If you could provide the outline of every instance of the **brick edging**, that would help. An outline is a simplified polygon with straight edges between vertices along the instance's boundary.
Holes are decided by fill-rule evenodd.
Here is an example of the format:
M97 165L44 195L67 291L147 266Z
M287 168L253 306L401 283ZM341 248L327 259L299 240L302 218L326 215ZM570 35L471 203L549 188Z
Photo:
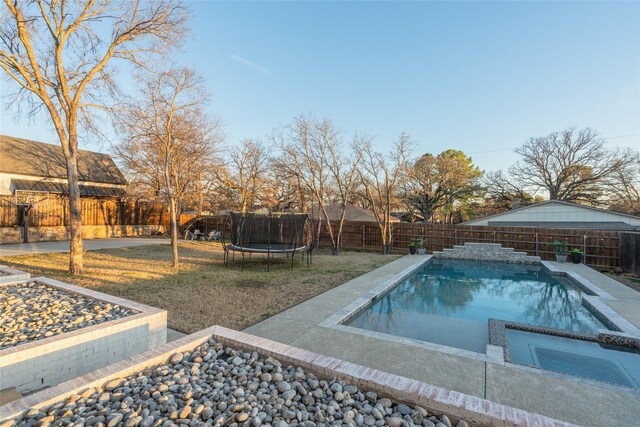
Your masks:
M388 396L396 400L423 406L428 410L458 418L463 418L481 425L505 427L517 426L566 427L575 427L572 424L468 395L326 356L241 332L218 326L213 326L151 350L121 361L53 387L23 398L0 407L0 421L10 420L32 407L42 407L64 399L68 395L80 392L88 388L101 387L109 380L123 377L151 366L166 362L176 352L191 351L212 337L227 345L248 351L256 351L264 357L272 356L286 363L298 366L326 378L339 378L363 388Z

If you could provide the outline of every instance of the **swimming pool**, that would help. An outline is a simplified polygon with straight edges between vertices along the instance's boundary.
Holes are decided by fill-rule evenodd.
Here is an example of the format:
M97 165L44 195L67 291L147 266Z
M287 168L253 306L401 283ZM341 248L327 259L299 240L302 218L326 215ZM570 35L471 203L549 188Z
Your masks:
M489 342L488 319L497 319L559 330L595 335L599 329L608 329L597 316L582 304L583 290L564 278L552 276L540 265L532 265L440 259L434 259L386 293L378 297L367 307L346 322L348 326L434 343L484 354Z

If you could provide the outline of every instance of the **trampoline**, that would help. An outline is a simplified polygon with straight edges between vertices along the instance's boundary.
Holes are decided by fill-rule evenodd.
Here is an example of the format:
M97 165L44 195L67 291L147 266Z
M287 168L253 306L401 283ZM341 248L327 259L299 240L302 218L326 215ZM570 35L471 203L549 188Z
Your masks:
M226 215L224 231L230 230L230 234L222 233L225 266L229 266L230 258L235 259L235 253L239 252L242 256L242 269L244 269L245 255L258 254L265 254L267 258L267 268L270 269L270 263L272 255L283 254L291 261L291 269L293 269L295 254L301 254L302 260L306 258L307 266L311 265L314 234L313 230L314 226L312 221L307 214L286 212L265 214L251 213L235 213L231 212ZM229 236L231 241L226 241Z

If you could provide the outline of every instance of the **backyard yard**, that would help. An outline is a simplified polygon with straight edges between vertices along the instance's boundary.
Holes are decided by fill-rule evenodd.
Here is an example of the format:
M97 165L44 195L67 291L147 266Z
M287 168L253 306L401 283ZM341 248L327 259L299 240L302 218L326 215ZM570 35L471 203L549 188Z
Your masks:
M332 256L329 251L321 250L314 254L311 268L298 264L292 272L283 257L277 265L272 259L271 271L267 271L264 258L254 257L241 272L239 261L227 268L223 264L223 252L220 243L200 242L180 242L180 268L176 272L170 268L171 250L168 244L85 252L85 273L78 276L69 275L66 271L68 266L68 254L56 253L0 258L0 263L29 272L33 277L44 276L168 310L168 327L186 333L191 333L216 324L239 330L247 327L358 276L398 258L398 255L383 255L372 253L346 251L337 256Z

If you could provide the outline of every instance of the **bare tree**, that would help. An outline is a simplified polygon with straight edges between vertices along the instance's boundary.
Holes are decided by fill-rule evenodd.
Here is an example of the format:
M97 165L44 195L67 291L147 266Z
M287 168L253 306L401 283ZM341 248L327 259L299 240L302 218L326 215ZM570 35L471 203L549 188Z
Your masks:
M230 169L224 175L220 175L219 178L225 186L233 191L238 200L238 205L242 213L254 208L264 191L267 184L266 178L268 170L268 159L263 146L259 142L248 139L241 141L240 145L232 149L229 156Z
M391 212L398 203L398 191L408 164L408 155L411 142L410 138L406 133L402 133L394 144L394 149L386 155L375 151L370 143L364 144L359 147L361 159L359 170L359 176L363 189L362 194L373 212L380 230L383 247L383 254L391 254L392 244Z
M523 158L510 168L510 173L515 179L520 187L535 192L542 189L548 193L549 199L576 202L596 203L602 199L603 187L616 171L625 167L633 160L629 152L617 150L609 150L604 147L605 141L598 133L588 128L578 130L571 128L559 132L555 132L545 137L531 138L527 143L514 151Z
M66 162L69 191L70 231L70 255L69 272L76 274L83 271L81 209L78 170L78 133L83 124L89 128L94 127L91 119L96 109L104 108L103 97L115 89L114 72L109 66L115 58L140 63L144 55L165 52L181 38L187 16L184 8L175 0L113 2L106 0L69 1L65 0L35 0L31 1L5 0L0 20L0 67L19 90L10 97L18 107L34 115L43 109L48 114L61 145Z
M612 177L608 180L607 187L609 191L609 208L613 210L632 215L640 216L640 152L635 153L632 152L628 153L636 159L630 163L625 166L615 171Z
M495 204L497 209L503 210L507 210L516 206L525 206L534 202L534 196L522 188L516 183L514 178L509 176L502 170L488 172L484 177L482 183L487 198Z
M354 148L363 142L362 138L356 136L352 142L351 155L347 155L339 132L329 119L318 121L311 116L307 117L301 115L291 125L280 131L274 133L273 141L280 151L280 156L274 160L274 165L283 175L293 179L292 181L300 186L299 194L303 194L307 191L312 195L320 213L317 233L321 228L321 224L323 217L332 243L332 254L338 255L347 204L351 201L357 182L357 168L362 155ZM331 221L328 206L335 203L339 208L339 218L336 226Z
M204 82L194 71L184 68L176 68L147 77L142 86L140 99L128 105L121 117L120 125L125 137L124 142L116 148L119 154L129 169L140 175L146 175L151 182L161 176L162 192L169 205L171 222L171 240L173 256L172 267L178 267L178 216L182 203L187 195L194 190L198 179L212 163L215 148L221 137L218 123L207 116L201 109L206 105L208 97L204 89Z
M267 180L271 183L266 189L265 195L262 199L265 206L272 210L281 212L290 211L307 212L312 197L297 177L288 175L287 173L279 168L271 161Z

